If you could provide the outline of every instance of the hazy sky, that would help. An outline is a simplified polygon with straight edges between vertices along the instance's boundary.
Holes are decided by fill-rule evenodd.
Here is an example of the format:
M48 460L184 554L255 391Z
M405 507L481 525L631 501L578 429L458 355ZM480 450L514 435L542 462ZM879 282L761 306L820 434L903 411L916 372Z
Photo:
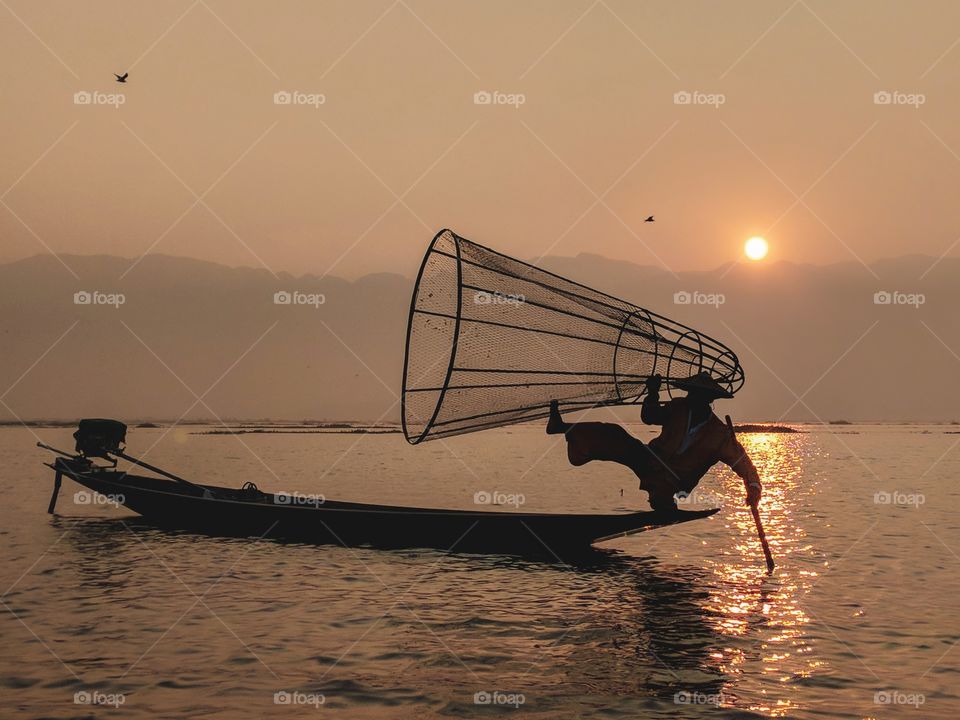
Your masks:
M737 256L746 237L761 233L771 242L771 258L820 263L918 253L957 255L960 219L956 190L960 174L960 3L863 1L650 2L545 0L536 2L360 1L249 2L240 0L87 3L6 0L0 11L4 113L0 114L0 262L44 252L136 255L157 252L285 271L355 276L373 271L413 272L432 233L443 226L519 257L589 252L682 270L712 268ZM123 105L75 104L74 92L123 93ZM475 92L501 92L508 104L475 104ZM274 93L297 91L308 104L274 104ZM689 105L674 102L679 92L699 93ZM112 73L128 72L128 84L115 84Z

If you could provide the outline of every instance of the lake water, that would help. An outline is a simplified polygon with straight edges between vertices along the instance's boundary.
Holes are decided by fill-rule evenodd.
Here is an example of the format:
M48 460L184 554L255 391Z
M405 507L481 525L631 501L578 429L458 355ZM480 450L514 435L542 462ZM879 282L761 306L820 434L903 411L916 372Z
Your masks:
M207 537L151 529L123 510L76 501L77 486L65 480L55 518L45 513L53 478L36 438L70 450L70 430L10 428L0 430L0 453L5 489L0 518L0 697L2 717L248 718L639 717L955 718L960 712L960 453L957 426L800 426L806 433L742 435L767 485L762 514L779 568L768 578L738 477L717 468L700 484L701 500L724 505L720 514L705 520L619 539L577 564L431 551L387 551ZM397 434L203 436L193 428L130 430L128 451L196 481L236 486L253 479L262 489L323 493L327 498L474 509L474 493L496 491L519 497L529 511L612 511L647 507L630 472L608 464L569 467L561 445L538 427L515 427L411 447ZM106 705L81 704L92 696Z

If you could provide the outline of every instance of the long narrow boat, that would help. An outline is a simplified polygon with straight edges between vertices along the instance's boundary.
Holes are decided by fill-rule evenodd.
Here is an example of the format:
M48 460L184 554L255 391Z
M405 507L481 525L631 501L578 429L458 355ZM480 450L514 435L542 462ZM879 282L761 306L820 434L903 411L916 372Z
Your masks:
M123 453L116 444L110 448L97 447L92 453L113 462L112 467L94 463L89 452L80 452L81 441L78 437L78 455L39 445L60 455L48 466L55 471L55 484L48 511L53 512L63 476L126 507L158 525L220 535L292 539L312 543L383 547L426 547L457 551L514 553L560 553L589 547L592 543L706 517L717 513L717 509L664 512L646 511L616 514L564 514L434 509L342 502L303 496L262 492L251 482L238 489L192 483ZM116 468L115 455L167 477L136 475Z

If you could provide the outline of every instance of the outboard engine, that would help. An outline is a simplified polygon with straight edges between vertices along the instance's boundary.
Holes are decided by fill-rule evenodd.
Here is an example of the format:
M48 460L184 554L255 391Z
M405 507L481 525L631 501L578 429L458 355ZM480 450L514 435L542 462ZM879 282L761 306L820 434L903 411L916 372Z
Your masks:
M117 463L109 454L123 451L127 427L124 423L109 419L82 419L74 435L77 453L88 458L98 457Z

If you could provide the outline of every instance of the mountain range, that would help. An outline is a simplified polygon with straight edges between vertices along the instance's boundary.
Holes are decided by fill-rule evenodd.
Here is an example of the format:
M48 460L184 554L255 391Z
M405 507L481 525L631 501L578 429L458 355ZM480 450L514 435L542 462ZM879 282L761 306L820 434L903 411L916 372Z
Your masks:
M53 255L39 255L0 266L0 419L61 419L102 416L124 419L228 419L397 421L406 324L413 279L394 273L371 274L351 282L337 277L300 276L162 255L146 255L127 273L134 261L114 256L61 256L77 279ZM536 261L539 266L690 325L723 341L738 353L748 380L736 399L717 406L740 420L942 422L960 420L960 259L910 255L864 264L855 261L819 266L779 262L727 265L711 271L678 273L583 253L575 257L547 257Z

